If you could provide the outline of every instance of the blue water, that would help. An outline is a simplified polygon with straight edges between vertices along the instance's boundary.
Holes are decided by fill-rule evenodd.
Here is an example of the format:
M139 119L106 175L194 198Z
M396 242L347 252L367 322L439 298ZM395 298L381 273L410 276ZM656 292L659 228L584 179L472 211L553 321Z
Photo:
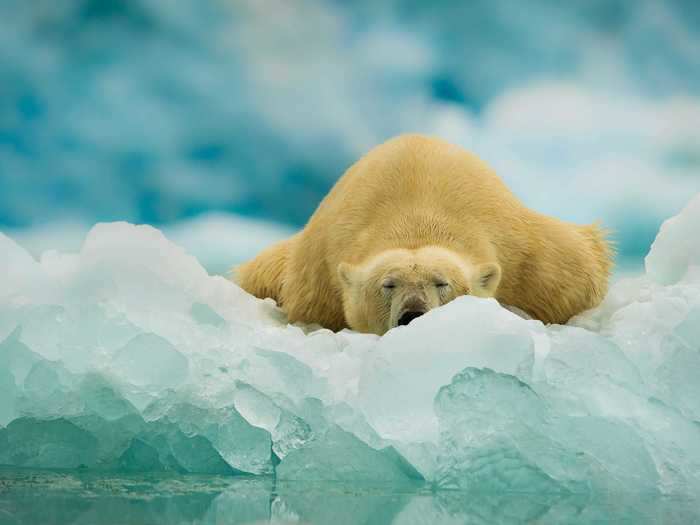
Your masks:
M451 491L432 491L428 485L416 485L413 489L393 490L389 487L365 487L328 484L276 483L272 478L160 475L129 475L8 469L0 467L0 524L126 524L137 525L297 523L342 525L351 524L486 523L490 524L531 523L696 523L700 518L700 507L697 501L632 494L497 494Z

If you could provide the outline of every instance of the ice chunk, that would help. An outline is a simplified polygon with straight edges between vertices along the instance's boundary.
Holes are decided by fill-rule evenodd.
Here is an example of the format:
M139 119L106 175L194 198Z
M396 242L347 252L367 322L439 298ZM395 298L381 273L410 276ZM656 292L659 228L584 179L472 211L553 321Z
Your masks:
M374 450L352 434L337 427L331 427L322 435L317 437L305 446L289 453L277 469L277 477L281 480L339 481L369 484L378 483L398 486L405 485L422 478L419 473L409 465L392 449Z
M550 447L555 447L553 453L562 458L561 449L540 433L545 424L545 408L535 392L526 384L509 374L499 374L489 369L468 368L455 377L450 385L441 389L436 399L436 411L441 423L440 468L436 477L438 485L444 488L461 488L500 492L505 491L517 491L551 492L563 489L555 478L540 466L536 454Z
M499 371L529 375L534 361L533 341L526 321L502 308L495 301L463 296L440 309L432 311L408 325L391 331L379 341L366 358L359 385L359 402L370 423L384 438L399 441L435 441L437 437L437 419L433 409L433 399L440 386L448 383L452 376L466 367L489 367Z
M157 444L154 448L159 449L162 463L175 470L188 473L216 474L229 475L237 473L222 457L210 441L200 435L189 436L178 430L172 430L154 438ZM166 440L158 439L162 437Z
M77 378L71 374L59 363L54 363L44 360L40 360L35 363L27 375L23 385L25 398L32 399L33 407L26 407L24 412L30 412L36 416L42 415L49 416L53 414L72 415L78 413L81 409L77 384Z
M692 310L684 321L671 333L667 335L662 344L662 351L665 358L656 371L656 376L659 397L672 406L676 407L688 418L695 421L700 421L700 383L697 379L697 373L700 369L700 306Z
M136 471L157 472L165 469L164 465L161 463L158 452L156 449L140 439L135 438L130 441L127 449L120 456L117 464L120 470L125 472Z
M53 468L75 468L95 465L98 443L94 436L78 427L74 424L62 418L45 420L40 420L29 418L16 418L4 429L0 429L0 464L30 467Z
M146 333L136 336L123 347L115 353L112 363L112 370L134 385L157 391L178 386L184 382L188 373L188 361L175 347L162 337L154 334Z
M65 418L71 423L94 438L97 444L96 455L94 464L88 464L87 467L105 470L125 469L125 465L120 462L120 457L129 447L131 442L145 430L145 421L136 413L109 420L88 411L80 415ZM145 463L138 466L137 471L152 470L166 470L161 466L155 468L149 463Z
M601 307L576 317L566 326L548 326L516 315L493 300L463 297L381 337L344 331L335 333L315 327L289 326L273 303L254 299L228 280L208 275L195 260L153 228L120 223L97 225L89 234L79 254L48 253L36 262L6 237L0 238L4 275L0 276L0 451L0 462L18 466L263 475L285 480L334 481L405 486L423 478L436 487L498 491L535 491L552 494L628 490L687 495L700 492L700 392L696 384L700 373L700 275L697 271L697 198L679 216L665 225L648 259L648 274L615 282ZM274 504L281 514L297 512L281 495Z
M198 323L213 326L219 328L226 325L226 321L210 307L208 305L200 303L194 303L191 308L191 312L192 316Z
M0 425L6 425L18 416L17 407L21 390L18 386L23 384L27 375L34 365L40 358L28 349L19 339L21 330L17 329L7 337L4 341L0 342Z
M118 420L127 416L138 414L138 409L125 399L101 376L97 374L87 374L82 380L78 388L84 406L83 413L99 415L103 419L110 421Z
M290 451L302 446L312 438L311 426L302 419L279 406L261 392L246 383L238 382L235 397L235 407L250 424L266 429L271 434L273 450L277 457L283 459Z
M509 374L499 374L488 369L469 368L455 377L450 385L442 388L436 399L436 408L441 424L441 453L437 482L442 487L495 491L536 492L579 491L593 487L599 490L622 490L631 485L644 490L653 490L659 478L652 460L636 432L622 419L616 422L595 414L580 413L572 416L566 410L552 411L558 393L546 388L541 392Z
M189 436L198 436L207 440L227 464L239 471L255 474L268 474L272 472L272 444L270 435L266 430L251 425L243 418L233 406L211 409L206 409L187 403L178 403L172 407L157 421L175 423L180 431Z
M700 266L700 207L700 195L696 195L680 214L664 222L645 260L646 271L653 280L664 285L676 284L691 270L697 271L697 267Z
M0 366L0 426L3 426L15 419L17 414L16 410L17 396L18 391L13 377L9 370Z
M121 314L108 312L103 305L77 303L69 305L40 304L25 307L13 313L15 323L22 327L20 339L36 353L49 360L59 360L70 370L76 372L86 372L104 362L107 356L125 345L142 331Z

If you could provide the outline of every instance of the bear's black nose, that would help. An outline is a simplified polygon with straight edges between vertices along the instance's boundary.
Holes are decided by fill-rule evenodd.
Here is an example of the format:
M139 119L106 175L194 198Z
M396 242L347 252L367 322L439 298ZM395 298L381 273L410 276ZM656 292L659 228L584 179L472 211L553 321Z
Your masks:
M413 320L423 315L426 312L418 311L409 311L402 314L398 321L398 326L404 326L409 324Z

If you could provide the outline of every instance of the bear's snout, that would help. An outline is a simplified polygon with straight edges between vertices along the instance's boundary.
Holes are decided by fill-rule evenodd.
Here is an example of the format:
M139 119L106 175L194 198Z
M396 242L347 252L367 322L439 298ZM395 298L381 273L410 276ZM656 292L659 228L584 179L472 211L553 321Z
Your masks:
M401 315L398 321L398 326L404 326L409 324L413 320L418 317L422 316L426 312L422 311L407 311Z
M401 298L398 298L393 306L396 312L391 317L389 329L398 326L403 326L407 325L416 318L421 316L431 309L431 307L425 294L413 291Z

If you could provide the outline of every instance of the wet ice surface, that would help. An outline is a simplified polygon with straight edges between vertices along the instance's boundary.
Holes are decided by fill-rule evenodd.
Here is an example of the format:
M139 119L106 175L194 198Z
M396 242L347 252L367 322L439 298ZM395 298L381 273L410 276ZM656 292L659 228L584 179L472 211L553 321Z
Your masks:
M0 237L0 420L0 464L34 468L85 469L92 472L252 475L281 483L312 482L357 487L379 487L391 494L423 486L435 490L497 494L530 493L565 499L573 495L622 493L685 497L700 493L700 216L700 196L677 217L665 224L648 256L646 275L617 281L602 305L562 326L549 326L519 317L491 300L464 297L382 337L289 326L272 302L254 299L223 278L209 276L195 260L152 228L121 223L96 225L78 254L46 253L38 262L7 237Z

